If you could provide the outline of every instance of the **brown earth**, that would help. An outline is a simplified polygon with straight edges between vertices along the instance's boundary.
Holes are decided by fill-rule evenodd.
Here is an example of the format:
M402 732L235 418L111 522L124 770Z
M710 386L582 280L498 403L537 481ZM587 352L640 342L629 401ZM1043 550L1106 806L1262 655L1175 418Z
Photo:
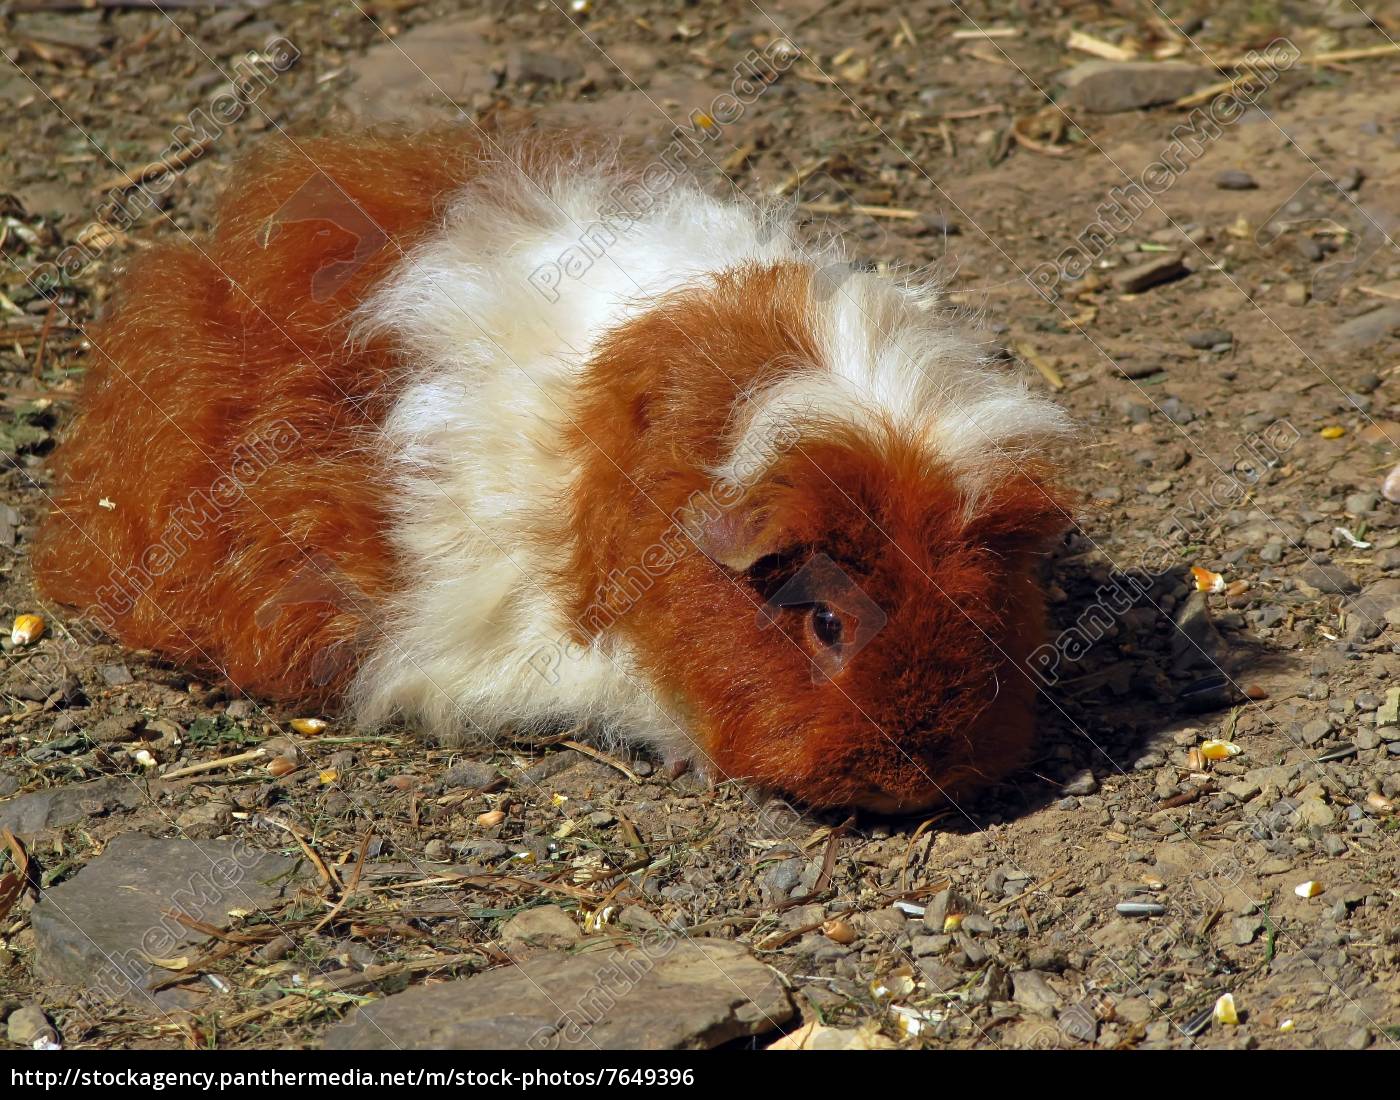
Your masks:
M1394 5L1259 3L1196 4L718 3L457 4L401 2L337 6L283 3L202 10L1 14L0 448L11 458L0 478L0 612L44 614L45 638L5 650L0 699L0 823L17 834L0 876L0 1014L14 1043L52 1035L65 1046L310 1046L373 1020L412 1043L415 1004L453 1004L447 980L509 982L559 969L585 993L596 976L577 957L720 937L748 949L694 1001L691 969L672 959L615 1004L595 1034L676 1045L765 1044L805 1023L819 1028L782 1041L829 1045L1390 1048L1400 1044L1400 935L1396 812L1400 780L1400 512L1379 493L1400 449L1400 249L1400 22ZM812 817L736 786L663 779L654 764L537 742L449 752L421 746L408 731L291 730L288 715L98 638L34 596L24 554L45 502L45 460L63 430L85 359L81 326L99 310L115 268L162 237L203 233L218 186L247 147L366 119L428 121L522 105L662 146L695 110L713 115L744 57L782 37L804 55L702 146L693 170L717 189L795 199L871 264L935 268L1007 349L1005 366L1057 391L1084 431L1067 464L1086 505L1048 570L1060 642L1040 663L1049 676L1037 759L996 791L927 822ZM128 223L102 211L122 177L157 159L227 84L234 63L282 34L301 52L187 166L149 186L157 206ZM1260 98L1215 129L1172 102L1102 113L1093 108L1172 97L1239 73L1238 60L1282 37L1298 49ZM198 905L168 900L202 928L172 918L139 884L197 879L241 847L256 856ZM1066 75L1091 55L1067 45L1070 32L1197 71ZM49 298L29 278L78 240L89 260ZM1051 301L1035 292L1059 256L1083 261ZM691 1006L684 1029L647 1030L666 997ZM1109 205L1135 179L1156 192L1122 218ZM476 1009L454 1035L512 1036ZM1223 574L1225 592L1195 594L1190 566ZM113 959L156 926L157 935L120 978ZM1209 1009L1228 991L1241 1022L1212 1022ZM260 750L263 755L181 776L172 771ZM1236 744L1238 756L1201 759L1209 739ZM245 882L267 859L293 870ZM411 989L361 1015L354 1005Z

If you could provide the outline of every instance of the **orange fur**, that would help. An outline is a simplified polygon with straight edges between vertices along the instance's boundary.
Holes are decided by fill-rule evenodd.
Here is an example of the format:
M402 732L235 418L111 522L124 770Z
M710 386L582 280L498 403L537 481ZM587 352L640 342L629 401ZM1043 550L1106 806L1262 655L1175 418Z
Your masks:
M126 645L157 650L176 660L221 672L243 689L278 698L331 699L354 670L351 652L371 626L372 607L395 583L384 545L383 487L371 453L373 431L392 397L393 355L380 345L350 351L344 344L346 315L407 246L432 226L443 196L471 175L473 146L464 133L308 141L305 154L280 142L244 166L221 203L211 241L165 245L141 256L122 280L105 320L92 333L93 352L76 423L58 458L59 489L33 555L38 584L53 599L80 606ZM242 455L248 476L208 504L198 495L216 485ZM350 258L360 263L338 283L314 281ZM353 200L388 237L379 241L368 222L345 216ZM356 235L373 246L356 257ZM276 461L246 460L260 451ZM334 221L316 217L318 204Z

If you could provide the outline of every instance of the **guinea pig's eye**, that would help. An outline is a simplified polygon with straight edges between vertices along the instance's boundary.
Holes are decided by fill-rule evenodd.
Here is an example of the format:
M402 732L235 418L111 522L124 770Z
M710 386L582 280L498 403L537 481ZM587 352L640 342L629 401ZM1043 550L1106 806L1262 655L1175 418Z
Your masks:
M815 604L810 613L810 628L815 639L824 646L831 647L838 645L842 641L843 625L840 616L825 604Z

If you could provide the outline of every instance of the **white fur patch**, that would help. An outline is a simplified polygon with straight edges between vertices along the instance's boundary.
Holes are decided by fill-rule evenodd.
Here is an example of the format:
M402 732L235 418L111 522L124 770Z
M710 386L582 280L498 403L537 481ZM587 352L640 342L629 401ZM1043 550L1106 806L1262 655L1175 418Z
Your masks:
M644 310L661 295L741 264L805 259L786 226L771 227L749 203L720 202L687 185L674 188L579 273L560 275L554 300L540 290L539 270L557 262L603 219L617 181L608 165L564 165L547 178L528 180L501 163L458 196L440 229L385 280L357 317L356 335L389 334L413 366L385 426L384 454L397 484L391 539L402 569L402 589L384 624L388 638L363 664L352 690L352 704L364 724L397 716L448 737L561 722L596 723L620 736L650 741L673 756L693 756L680 712L650 691L623 641L607 637L587 649L566 645L569 626L549 584L570 550L562 517L575 472L554 448L570 419L575 386L600 336ZM1062 412L980 362L977 349L929 305L929 294L854 272L813 308L812 321L823 360L747 402L732 435L731 454L752 464L786 423L891 421L921 439L967 479L970 492L1011 457L1066 430ZM837 256L827 251L815 262L828 270Z

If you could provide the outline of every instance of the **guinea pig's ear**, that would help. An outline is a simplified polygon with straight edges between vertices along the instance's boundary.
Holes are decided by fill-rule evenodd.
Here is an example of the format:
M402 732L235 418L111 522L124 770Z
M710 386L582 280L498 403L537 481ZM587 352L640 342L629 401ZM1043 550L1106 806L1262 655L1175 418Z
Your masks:
M694 533L697 546L712 560L734 572L745 572L758 560L781 549L784 531L771 509L758 505L741 504L702 518Z

